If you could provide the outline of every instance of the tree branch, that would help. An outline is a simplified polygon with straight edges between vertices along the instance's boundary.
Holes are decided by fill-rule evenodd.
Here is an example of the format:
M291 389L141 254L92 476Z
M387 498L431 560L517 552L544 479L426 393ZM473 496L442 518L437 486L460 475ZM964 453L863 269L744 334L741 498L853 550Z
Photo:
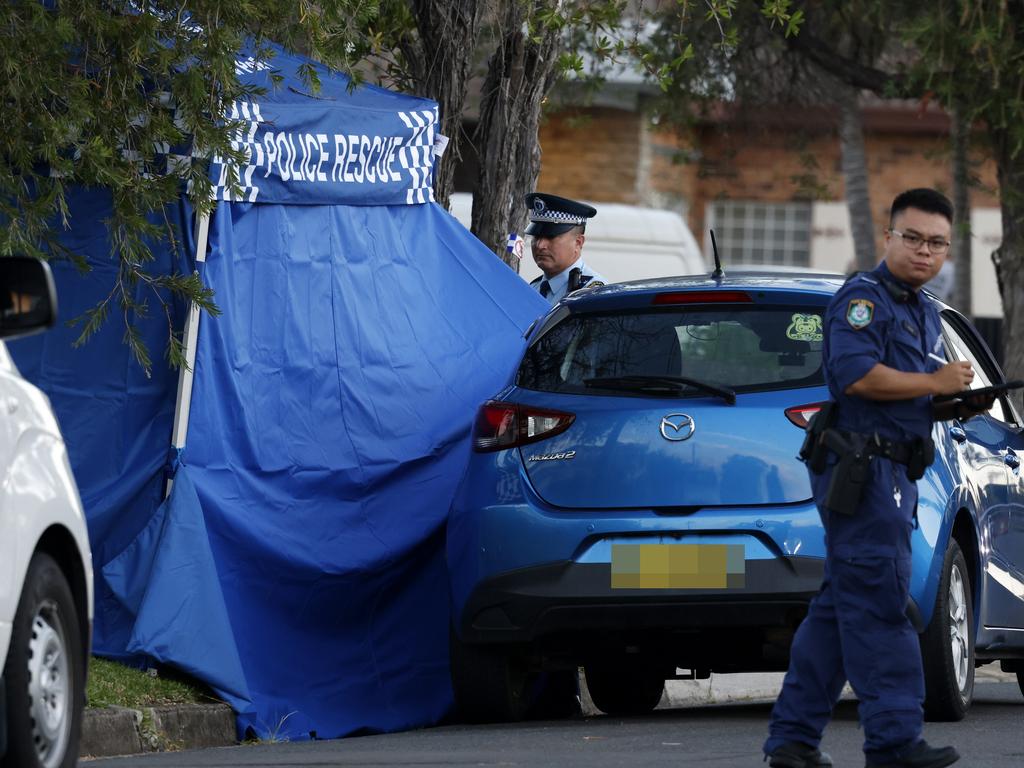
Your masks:
M790 49L806 57L828 73L857 88L869 90L880 95L891 95L892 90L901 95L909 95L909 81L905 75L889 72L858 62L838 53L834 47L812 34L806 27L798 34L785 39Z

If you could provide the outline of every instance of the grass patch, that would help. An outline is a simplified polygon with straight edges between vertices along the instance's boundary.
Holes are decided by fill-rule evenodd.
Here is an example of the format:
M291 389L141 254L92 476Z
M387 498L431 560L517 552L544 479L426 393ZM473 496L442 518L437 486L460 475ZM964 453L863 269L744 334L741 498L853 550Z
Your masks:
M206 688L166 668L159 670L140 670L107 660L94 657L90 660L87 690L89 707L117 706L135 708L194 703L215 703L220 701Z

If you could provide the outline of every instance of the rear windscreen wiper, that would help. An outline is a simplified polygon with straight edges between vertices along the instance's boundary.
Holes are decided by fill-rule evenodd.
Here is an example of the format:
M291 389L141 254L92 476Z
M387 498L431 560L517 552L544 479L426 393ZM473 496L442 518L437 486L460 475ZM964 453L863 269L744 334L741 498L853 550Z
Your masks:
M733 390L720 385L680 376L668 376L628 375L616 377L597 377L585 379L583 383L588 387L639 391L662 390L669 389L676 391L684 387L691 387L722 398L731 405L735 404L736 396Z

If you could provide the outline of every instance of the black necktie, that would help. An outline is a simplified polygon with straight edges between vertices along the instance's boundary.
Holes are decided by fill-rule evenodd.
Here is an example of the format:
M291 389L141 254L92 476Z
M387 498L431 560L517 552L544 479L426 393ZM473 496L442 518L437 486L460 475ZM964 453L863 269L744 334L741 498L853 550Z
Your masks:
M540 283L539 292L542 297L547 298L551 294L551 290L547 279L545 279Z

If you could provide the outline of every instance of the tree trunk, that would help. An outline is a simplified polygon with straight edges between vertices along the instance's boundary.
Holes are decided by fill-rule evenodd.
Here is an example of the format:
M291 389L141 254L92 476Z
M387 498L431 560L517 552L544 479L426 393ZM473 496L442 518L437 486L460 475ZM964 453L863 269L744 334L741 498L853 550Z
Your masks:
M480 149L480 168L473 192L472 232L488 247L509 263L506 246L509 232L521 233L526 222L526 211L523 195L534 188L540 168L540 151L538 136L543 101L558 76L556 64L561 47L561 34L557 29L541 28L531 37L525 29L526 14L533 14L543 7L542 0L531 0L527 3L507 2L500 28L504 32L489 62L483 93L479 120L474 141Z
M1002 223L1002 243L992 255L1004 311L1003 340L1003 368L1010 379L1024 377L1024 268L1024 197L1020 192L1024 187L1024 154L1018 150L1012 126L994 127L990 125L989 132L997 169Z
M954 110L952 117L951 135L953 168L953 201L955 212L955 221L952 250L949 258L955 260L955 277L950 303L968 315L973 315L972 298L972 258L971 214L969 196L969 160L968 153L971 126L961 110Z
M872 270L876 265L876 241L869 194L862 121L858 92L855 88L840 85L840 114L839 135L841 147L841 167L844 179L845 193L855 251L855 270L862 271Z
M434 190L435 200L446 208L454 185L454 173L460 154L462 117L472 65L472 56L468 53L474 50L480 29L480 20L484 3L478 0L411 0L411 7L416 19L420 44L402 46L418 74L417 83L421 94L435 100L439 105L441 133L450 139L447 150L435 165Z

